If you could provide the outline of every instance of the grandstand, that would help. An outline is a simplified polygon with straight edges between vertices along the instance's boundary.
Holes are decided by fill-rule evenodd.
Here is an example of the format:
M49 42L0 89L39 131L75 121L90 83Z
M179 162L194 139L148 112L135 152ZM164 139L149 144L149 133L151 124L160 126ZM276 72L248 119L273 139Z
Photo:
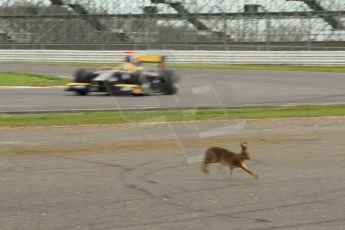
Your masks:
M191 49L216 49L223 50L240 49L244 50L273 49L345 49L345 1L335 0L189 0L77 0L0 0L0 48L40 48L83 49Z

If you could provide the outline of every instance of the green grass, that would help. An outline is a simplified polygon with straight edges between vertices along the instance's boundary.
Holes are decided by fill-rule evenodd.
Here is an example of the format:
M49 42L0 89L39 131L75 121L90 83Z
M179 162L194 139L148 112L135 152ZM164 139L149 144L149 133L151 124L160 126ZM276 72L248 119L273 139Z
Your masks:
M8 72L0 72L0 86L61 86L65 84L70 81L70 80L62 78L50 76L39 74L24 73Z
M182 121L224 120L229 119L256 119L279 118L310 117L335 116L345 116L345 105L325 105L323 106L303 106L281 107L253 108L216 109L167 110L142 111L104 112L65 113L57 114L6 114L0 115L0 127L14 127L37 126L55 126L78 125L116 124L133 123L140 123Z

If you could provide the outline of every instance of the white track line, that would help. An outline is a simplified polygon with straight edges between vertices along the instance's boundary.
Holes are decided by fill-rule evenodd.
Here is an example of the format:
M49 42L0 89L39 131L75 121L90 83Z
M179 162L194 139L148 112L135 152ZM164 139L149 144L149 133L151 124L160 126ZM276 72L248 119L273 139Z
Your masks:
M5 145L11 145L20 144L24 144L21 142L10 141L6 141L4 142L0 142L0 145L4 144Z

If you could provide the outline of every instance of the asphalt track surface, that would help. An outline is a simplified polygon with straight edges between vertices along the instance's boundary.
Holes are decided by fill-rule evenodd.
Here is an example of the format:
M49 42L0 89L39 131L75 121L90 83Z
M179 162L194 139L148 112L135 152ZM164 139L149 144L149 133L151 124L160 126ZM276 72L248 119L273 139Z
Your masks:
M195 229L270 230L283 229L306 230L345 230L344 206L345 202L344 164L345 160L345 118L309 118L307 119L283 119L263 120L157 124L100 126L0 129L0 229L5 230L33 229L38 230L55 229L111 230L115 229L138 230L146 229L155 230ZM234 181L229 181L227 168L219 165L211 165L211 175L200 173L198 159L206 147L214 145L221 146L237 151L241 140L248 141L253 160L248 161L248 167L260 175L258 181L241 170L234 170Z
M197 70L181 69L177 71L181 76L179 95L172 96L148 96L142 97L120 96L110 96L103 94L92 94L88 96L76 96L70 92L65 92L61 89L0 89L0 112L60 110L116 109L127 108L138 108L193 107L231 107L254 106L265 106L311 104L345 103L345 74L333 73L317 73L274 71L249 71L227 70ZM39 73L49 74L59 76L71 77L78 67L70 67L35 65L0 64L0 71L13 71Z

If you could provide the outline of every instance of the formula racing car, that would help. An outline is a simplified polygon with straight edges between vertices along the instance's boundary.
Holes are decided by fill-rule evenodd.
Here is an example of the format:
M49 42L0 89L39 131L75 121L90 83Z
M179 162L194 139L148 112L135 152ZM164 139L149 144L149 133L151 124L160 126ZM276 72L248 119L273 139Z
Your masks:
M178 84L179 78L173 70L166 69L165 60L165 56L127 56L125 62L118 67L112 68L88 69L80 69L76 71L73 82L67 84L65 88L66 91L73 91L78 95L86 95L91 92L104 92L111 95L126 94L137 96L144 95L162 95L160 94L171 95L176 94L178 89Z

